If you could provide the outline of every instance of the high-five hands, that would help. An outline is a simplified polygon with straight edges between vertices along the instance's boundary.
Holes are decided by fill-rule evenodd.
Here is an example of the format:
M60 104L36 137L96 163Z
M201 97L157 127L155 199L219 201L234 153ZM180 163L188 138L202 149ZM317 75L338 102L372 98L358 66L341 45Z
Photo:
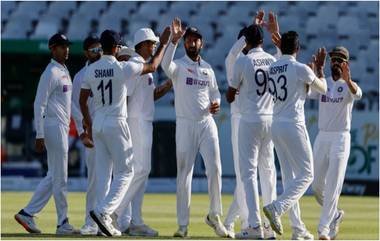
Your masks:
M171 26L172 36L172 42L173 44L177 44L180 39L182 38L185 33L185 28L182 26L181 21L177 16L172 22Z

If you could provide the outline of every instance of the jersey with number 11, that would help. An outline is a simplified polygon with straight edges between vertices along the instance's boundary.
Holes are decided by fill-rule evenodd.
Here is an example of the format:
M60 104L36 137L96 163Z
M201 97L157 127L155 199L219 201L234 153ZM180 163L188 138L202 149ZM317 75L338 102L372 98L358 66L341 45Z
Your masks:
M304 104L307 94L306 89L306 85L310 85L314 81L316 77L313 71L307 65L297 62L293 56L289 55L283 55L280 59L271 65L269 69L269 81L275 83L275 90L273 94L274 105L273 110L273 121L305 122L304 111Z
M127 62L118 62L114 56L108 55L104 55L99 60L92 64L87 68L82 86L83 89L91 89L92 94L93 96L95 112L95 116L99 114L106 116L123 117L127 117L127 102L126 104L127 89L130 85L134 84L132 80L141 74L144 64L131 61Z

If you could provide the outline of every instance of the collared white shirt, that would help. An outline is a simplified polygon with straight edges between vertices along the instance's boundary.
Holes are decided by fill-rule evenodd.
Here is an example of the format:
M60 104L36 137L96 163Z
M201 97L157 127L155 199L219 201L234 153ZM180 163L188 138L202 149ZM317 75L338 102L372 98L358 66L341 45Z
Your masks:
M304 104L307 93L306 92L305 84L309 85L314 81L316 77L314 73L310 68L310 67L297 61L292 55L283 55L279 60L272 64L269 70L270 83L275 85L276 92L273 95L274 102L273 117L273 121L305 122L304 111Z
M351 92L345 81L341 79L334 81L331 76L326 79L327 87L327 94L320 94L313 91L311 97L319 99L319 120L318 122L319 130L324 131L339 132L346 131L350 131L351 127L352 113L353 104L355 100L359 100L362 96L362 92L360 87L355 83L357 90L356 94L351 93Z
M154 117L154 109L155 111L154 102L154 93L155 85L153 79L153 73L143 75L139 76L132 80L134 82L130 89L128 87L128 118L141 118L148 121L153 121ZM144 63L146 62L143 57L136 53L129 61L134 61L140 63Z
M210 103L214 101L220 103L220 95L214 72L209 64L201 58L199 62L195 62L186 55L181 58L174 61L173 60L174 53L177 46L170 43L166 51L161 65L168 77L172 79L175 96L175 104L176 116L192 120L202 120L212 115L209 112Z
M230 84L232 88L239 89L239 108L242 118L246 121L261 121L265 118L271 117L273 113L273 98L270 92L270 87L268 83L268 70L270 65L275 62L275 58L271 55L263 51L263 48L254 48L249 51L247 55L239 58L234 65L233 76Z
M108 55L103 55L100 59L87 67L82 85L82 89L91 89L93 96L95 111L95 118L104 118L105 116L120 117L127 117L127 105L126 101L128 84L127 85L128 80L133 79L140 75L143 69L143 64L131 61L125 62L119 62L114 56Z
M42 74L40 78L34 103L34 114L36 129L36 138L44 138L44 125L47 120L57 121L62 124L69 126L71 110L71 102L72 86L70 74L66 66L59 63L53 59L52 59Z

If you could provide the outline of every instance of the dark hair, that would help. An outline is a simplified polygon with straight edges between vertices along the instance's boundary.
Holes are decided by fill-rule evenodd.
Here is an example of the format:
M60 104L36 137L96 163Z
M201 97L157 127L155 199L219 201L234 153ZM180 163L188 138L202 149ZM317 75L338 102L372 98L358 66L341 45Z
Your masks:
M258 46L263 43L263 39L264 35L262 28L259 25L253 24L249 26L248 26L244 33L245 36L248 43L254 48Z
M117 45L121 44L121 40L120 35L116 32L112 30L107 30L103 31L100 38L100 42L102 46L103 51L106 52L111 52L113 47L117 46Z
M300 45L299 40L299 36L297 32L293 31L289 31L281 35L281 50L282 54L286 54L291 55L298 51Z

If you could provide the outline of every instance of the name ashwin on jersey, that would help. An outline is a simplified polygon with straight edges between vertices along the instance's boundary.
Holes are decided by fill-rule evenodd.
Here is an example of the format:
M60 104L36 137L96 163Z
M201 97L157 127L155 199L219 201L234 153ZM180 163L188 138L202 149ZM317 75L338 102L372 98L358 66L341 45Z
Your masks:
M95 78L113 77L114 76L113 69L96 69L95 72Z
M273 62L273 60L268 58L264 59L252 59L252 62L254 66L264 66L262 65L268 66L272 64Z

